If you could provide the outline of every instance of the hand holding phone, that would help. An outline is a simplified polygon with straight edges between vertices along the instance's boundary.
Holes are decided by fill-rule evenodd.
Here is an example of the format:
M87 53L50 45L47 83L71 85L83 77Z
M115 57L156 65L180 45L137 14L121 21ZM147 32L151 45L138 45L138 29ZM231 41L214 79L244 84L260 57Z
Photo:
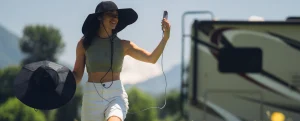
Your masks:
M163 15L163 19L166 18L164 19L168 19L168 12L166 11L164 11ZM162 24L162 31L164 31L164 26Z

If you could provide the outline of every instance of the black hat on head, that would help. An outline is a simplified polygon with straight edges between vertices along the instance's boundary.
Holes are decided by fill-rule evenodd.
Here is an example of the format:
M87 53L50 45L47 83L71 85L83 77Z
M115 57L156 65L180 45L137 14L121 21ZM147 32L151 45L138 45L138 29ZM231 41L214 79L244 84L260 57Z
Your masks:
M111 1L101 1L97 6L95 10L95 13L89 14L85 20L82 29L82 33L85 34L86 34L91 27L97 25L97 22L99 22L98 17L100 15L105 12L114 10L118 11L118 23L116 27L113 31L114 35L115 34L119 32L125 28L127 26L135 22L138 18L138 16L136 12L131 8L125 8L119 9L115 3Z
M40 61L38 62L34 62L23 66L21 70L18 74L14 81L14 93L17 98L23 103L28 106L36 109L47 110L55 109L60 107L66 104L71 100L75 93L76 89L76 81L74 76L71 70L64 66L55 63L50 61Z

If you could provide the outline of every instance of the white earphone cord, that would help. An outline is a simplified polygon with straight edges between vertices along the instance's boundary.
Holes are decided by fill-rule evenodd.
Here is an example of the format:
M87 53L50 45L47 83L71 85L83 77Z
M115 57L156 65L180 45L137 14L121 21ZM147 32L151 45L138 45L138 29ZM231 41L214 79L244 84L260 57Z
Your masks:
M162 71L165 78L166 85L165 86L165 102L163 106L161 107L152 107L146 108L142 110L138 111L139 112L142 112L153 108L157 108L161 110L162 109L166 106L166 91L167 85L166 76L163 70L163 52L162 54L161 64L162 66ZM96 90L96 91L101 98L110 103L113 101L115 100L109 101L101 96L98 91L93 81L94 86ZM109 71L110 70L112 70L112 74L113 72L112 68L112 64L111 62L111 66L110 68L106 73L102 78L101 77L100 83L101 81L106 75ZM109 35L105 28L103 24L103 22L101 22L108 36L109 36ZM128 111L128 114L135 114L138 113L136 112L132 113ZM114 41L112 39L114 38L110 37L108 37L112 40L110 41ZM111 56L113 57L113 52L111 52ZM117 109L121 110L123 109L121 109L117 107L116 107ZM112 85L111 83L110 87ZM112 47L111 49L113 49Z

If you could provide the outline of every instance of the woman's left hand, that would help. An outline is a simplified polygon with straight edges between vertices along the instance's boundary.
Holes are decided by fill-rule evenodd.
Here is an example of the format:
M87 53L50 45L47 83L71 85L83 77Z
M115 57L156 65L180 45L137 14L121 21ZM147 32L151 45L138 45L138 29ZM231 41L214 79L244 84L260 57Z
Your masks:
M164 18L162 21L162 26L164 33L163 39L168 40L170 36L170 30L171 26L168 20Z

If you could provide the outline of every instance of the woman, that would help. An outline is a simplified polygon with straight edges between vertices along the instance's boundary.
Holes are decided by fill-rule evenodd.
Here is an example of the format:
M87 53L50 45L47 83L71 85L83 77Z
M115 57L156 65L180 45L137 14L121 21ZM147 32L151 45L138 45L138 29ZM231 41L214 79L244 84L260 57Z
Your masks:
M82 30L84 37L78 42L76 50L76 59L73 72L76 79L77 84L81 81L85 66L87 67L88 77L88 82L84 85L82 108L81 117L81 121L101 121L105 120L112 121L124 121L128 110L128 97L120 79L120 74L122 67L124 56L128 55L138 60L149 63L156 63L162 53L170 35L170 25L167 19L162 19L162 24L164 31L164 35L161 41L154 51L150 53L128 40L122 40L118 38L116 34L127 26L135 22L138 17L136 12L132 9L118 9L115 3L110 1L106 1L98 4L94 13L89 15L85 21Z

